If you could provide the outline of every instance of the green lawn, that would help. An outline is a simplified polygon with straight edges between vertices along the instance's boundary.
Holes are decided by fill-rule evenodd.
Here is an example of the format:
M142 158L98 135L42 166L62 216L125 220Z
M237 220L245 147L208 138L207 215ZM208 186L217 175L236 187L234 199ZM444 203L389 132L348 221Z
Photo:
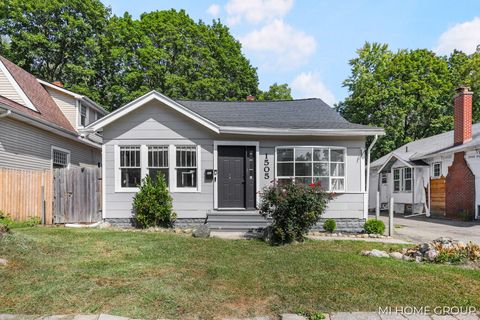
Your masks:
M210 318L222 316L236 317L254 315L278 314L282 312L345 311L376 311L379 306L474 306L480 309L480 271L462 269L458 267L421 264L359 256L362 249L390 249L391 245L344 241L309 242L281 247L271 247L259 241L208 239L198 239L176 234L36 227L14 230L14 236L4 237L0 242L0 256L12 262L6 267L0 267L0 313L47 314L96 313L101 312L139 318Z

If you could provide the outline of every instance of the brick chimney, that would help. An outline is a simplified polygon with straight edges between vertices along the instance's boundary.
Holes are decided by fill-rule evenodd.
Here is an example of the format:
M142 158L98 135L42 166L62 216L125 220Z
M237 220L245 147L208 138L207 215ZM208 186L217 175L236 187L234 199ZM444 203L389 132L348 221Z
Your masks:
M55 81L51 83L56 86L61 87L63 88L64 86L62 82L60 81Z
M460 145L471 140L472 138L472 100L473 92L471 92L467 86L461 86L456 89L456 94L454 100L454 145Z
M250 102L255 101L255 96L251 95L248 95L246 98L246 100Z

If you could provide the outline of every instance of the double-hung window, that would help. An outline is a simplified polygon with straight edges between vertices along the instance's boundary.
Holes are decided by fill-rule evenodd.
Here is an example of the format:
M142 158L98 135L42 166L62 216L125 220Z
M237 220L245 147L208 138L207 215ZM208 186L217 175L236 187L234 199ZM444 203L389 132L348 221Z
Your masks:
M141 166L141 157L140 146L120 146L120 183L122 188L135 188L139 186L141 182L142 173Z
M292 182L306 184L315 183L319 182L324 189L331 191L345 191L345 149L330 147L277 147L276 152L277 167L276 174L279 183Z
M176 165L175 169L176 173L176 188L197 188L197 146L176 146Z
M169 180L169 161L168 156L169 158L168 146L148 146L148 173L151 178L155 181L160 173L164 178L168 186Z
M412 190L412 169L410 168L404 167L406 168L397 168L393 170L394 192L411 192Z
M80 125L82 126L86 126L87 122L87 107L83 105L81 105L80 108Z
M441 162L436 162L432 164L432 177L435 178L440 178L442 174L441 170L442 172Z

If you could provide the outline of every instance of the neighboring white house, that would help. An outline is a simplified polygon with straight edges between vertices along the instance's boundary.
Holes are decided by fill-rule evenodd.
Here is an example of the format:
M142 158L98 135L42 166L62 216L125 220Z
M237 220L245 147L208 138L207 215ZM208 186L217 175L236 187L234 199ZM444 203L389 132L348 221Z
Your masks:
M29 169L33 170L75 166L80 167L101 165L101 137L94 134L83 134L82 129L90 123L99 119L107 113L104 109L88 98L65 89L60 83L53 84L40 80L0 55L0 168L21 169Z
M369 209L376 209L377 191L379 192L379 204L381 209L388 209L390 197L394 199L394 211L400 213L424 213L458 219L479 217L480 193L480 124L472 124L472 93L465 87L457 88L457 94L454 99L454 130L430 137L411 142L399 148L371 163L369 202Z
M304 183L320 182L327 189L338 194L330 203L324 217L337 218L340 230L360 230L367 216L366 161L365 141L367 136L383 135L383 129L349 123L320 99L267 102L255 101L231 102L175 101L157 92L152 91L88 126L92 132L103 131L104 192L103 211L104 219L113 223L131 223L134 214L132 210L132 199L142 178L161 170L167 178L179 224L196 224L211 220L213 216L227 229L239 219L255 216L261 190L275 180L293 180Z

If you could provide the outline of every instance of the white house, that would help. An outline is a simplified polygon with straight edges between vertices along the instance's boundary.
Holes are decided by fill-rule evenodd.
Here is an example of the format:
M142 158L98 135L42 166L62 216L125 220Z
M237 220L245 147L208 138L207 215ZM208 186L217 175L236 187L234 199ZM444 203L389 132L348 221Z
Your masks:
M434 215L457 219L479 218L480 192L480 123L472 125L472 93L465 87L459 87L454 100L454 130L408 143L375 161L371 163L369 202L370 210L376 209L377 203L377 190L379 195L379 205L381 209L387 209L389 205L389 199L393 196L395 212Z
M339 229L360 230L367 216L366 163L367 151L365 147L366 137L384 134L382 129L349 123L320 99L310 99L270 102L253 101L233 102L175 101L157 92L152 91L88 126L94 132L103 131L103 181L104 185L103 218L108 221L119 224L131 223L134 216L132 209L132 199L142 178L160 170L167 178L179 224L203 224L206 220L211 226L231 230L254 226L259 216L256 210L259 200L259 192L266 186L274 181L292 180L303 183L320 182L326 189L336 193L335 199L330 202L325 216L337 219Z

